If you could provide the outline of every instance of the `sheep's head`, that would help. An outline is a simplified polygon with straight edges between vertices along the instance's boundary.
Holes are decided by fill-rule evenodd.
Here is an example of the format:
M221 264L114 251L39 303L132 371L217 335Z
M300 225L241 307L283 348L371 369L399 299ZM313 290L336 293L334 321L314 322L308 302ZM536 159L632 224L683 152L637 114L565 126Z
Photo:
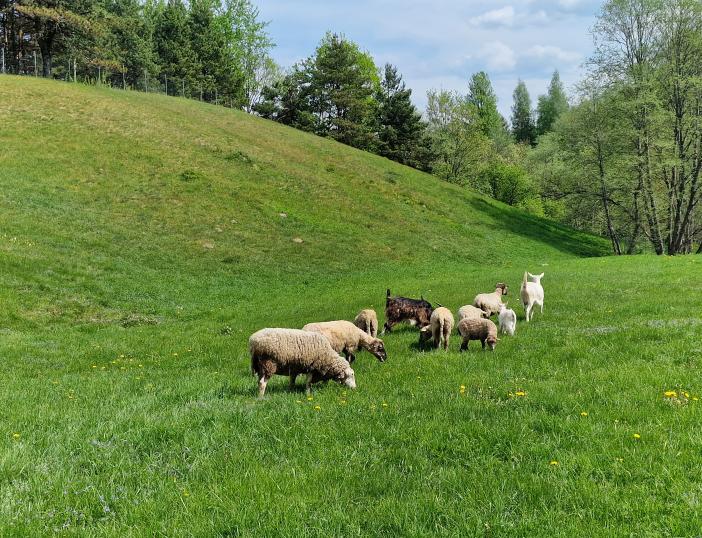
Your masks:
M497 343L497 336L493 335L488 335L486 342L492 352L495 348Z
M431 338L432 337L432 333L430 325L426 325L420 328L419 337L420 343L424 343L428 342Z
M340 381L347 387L352 389L356 389L355 374L352 368L350 366L345 369L342 375Z
M496 286L496 291L501 290L501 295L506 296L508 293L508 286L504 283L497 283Z
M384 362L387 358L387 354L384 345L383 340L376 338L372 340L372 341L367 350L376 357L380 362Z

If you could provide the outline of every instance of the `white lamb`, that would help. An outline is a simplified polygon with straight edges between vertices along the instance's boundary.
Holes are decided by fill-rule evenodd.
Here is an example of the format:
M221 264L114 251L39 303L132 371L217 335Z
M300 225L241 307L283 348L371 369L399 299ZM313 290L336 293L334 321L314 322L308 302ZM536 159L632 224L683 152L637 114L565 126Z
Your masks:
M515 332L516 328L517 318L516 313L511 309L507 309L507 302L500 306L502 307L498 315L499 327L500 333L507 334L513 336Z
M524 307L526 321L529 322L533 317L533 311L534 305L539 305L541 313L543 314L544 292L541 281L544 275L544 272L537 276L525 271L520 291L521 301ZM532 281L527 281L529 277Z

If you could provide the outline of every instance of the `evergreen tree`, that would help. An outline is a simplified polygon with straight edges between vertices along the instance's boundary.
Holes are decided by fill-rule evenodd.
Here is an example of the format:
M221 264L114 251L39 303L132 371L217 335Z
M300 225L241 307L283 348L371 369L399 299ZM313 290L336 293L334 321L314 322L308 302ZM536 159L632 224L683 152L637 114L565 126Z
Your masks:
M411 100L412 89L407 89L397 68L387 63L384 68L379 91L376 98L378 103L377 112L379 146L378 154L400 163L420 168L426 166L426 153L422 151L427 145L422 143L426 127L419 113Z
M200 68L197 64L197 59L191 45L190 20L186 5L182 0L169 0L156 14L154 37L154 46L160 62L162 75L181 87L183 83L189 88L189 92L199 95L207 89L201 86Z
M374 98L379 84L377 69L370 55L361 51L357 45L338 34L328 33L321 42L308 65L310 86L309 93L312 110L318 117L317 133L322 135L331 137L341 142L361 149L372 150L376 142L373 133L374 110L375 104Z
M512 132L515 139L518 143L534 144L536 139L536 131L534 123L531 100L526 85L520 80L513 94L514 103L512 109Z
M554 71L547 94L539 97L537 108L537 122L536 129L539 136L551 131L555 122L562 114L568 110L568 100L558 71Z

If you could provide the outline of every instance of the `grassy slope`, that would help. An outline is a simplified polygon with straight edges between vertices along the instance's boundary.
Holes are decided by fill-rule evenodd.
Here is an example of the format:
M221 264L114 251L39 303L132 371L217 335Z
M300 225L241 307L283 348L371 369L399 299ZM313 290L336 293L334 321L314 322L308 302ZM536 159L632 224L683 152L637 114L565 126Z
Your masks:
M700 528L700 410L692 396L700 389L700 270L696 258L580 258L607 251L603 242L541 221L387 161L241 114L181 100L4 77L0 79L0 357L0 534L34 535L54 531L101 535L219 535L442 534L533 535L692 534ZM285 390L286 379L275 379L264 402L254 400L254 381L247 375L246 338L251 331L265 325L299 326L308 321L352 316L361 306L382 310L385 286L409 295L421 293L455 309L500 279L512 284L512 302L524 267L546 270L547 312L531 326L519 325L517 338L505 338L493 354L458 355L456 337L450 354L418 352L409 329L385 338L391 360L382 365L361 354L356 365L359 389L351 394L334 385L318 388L312 401ZM691 398L678 403L662 398L664 389L691 390Z

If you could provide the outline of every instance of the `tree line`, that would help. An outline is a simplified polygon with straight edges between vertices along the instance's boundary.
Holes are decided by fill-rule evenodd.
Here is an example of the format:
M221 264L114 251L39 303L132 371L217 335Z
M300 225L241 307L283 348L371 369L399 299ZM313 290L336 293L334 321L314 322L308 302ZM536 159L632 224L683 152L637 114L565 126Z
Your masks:
M249 110L258 102L262 88L276 76L277 68L269 54L273 44L255 6L248 0L54 0L0 0L0 51L5 72L103 83L115 86L196 98Z

